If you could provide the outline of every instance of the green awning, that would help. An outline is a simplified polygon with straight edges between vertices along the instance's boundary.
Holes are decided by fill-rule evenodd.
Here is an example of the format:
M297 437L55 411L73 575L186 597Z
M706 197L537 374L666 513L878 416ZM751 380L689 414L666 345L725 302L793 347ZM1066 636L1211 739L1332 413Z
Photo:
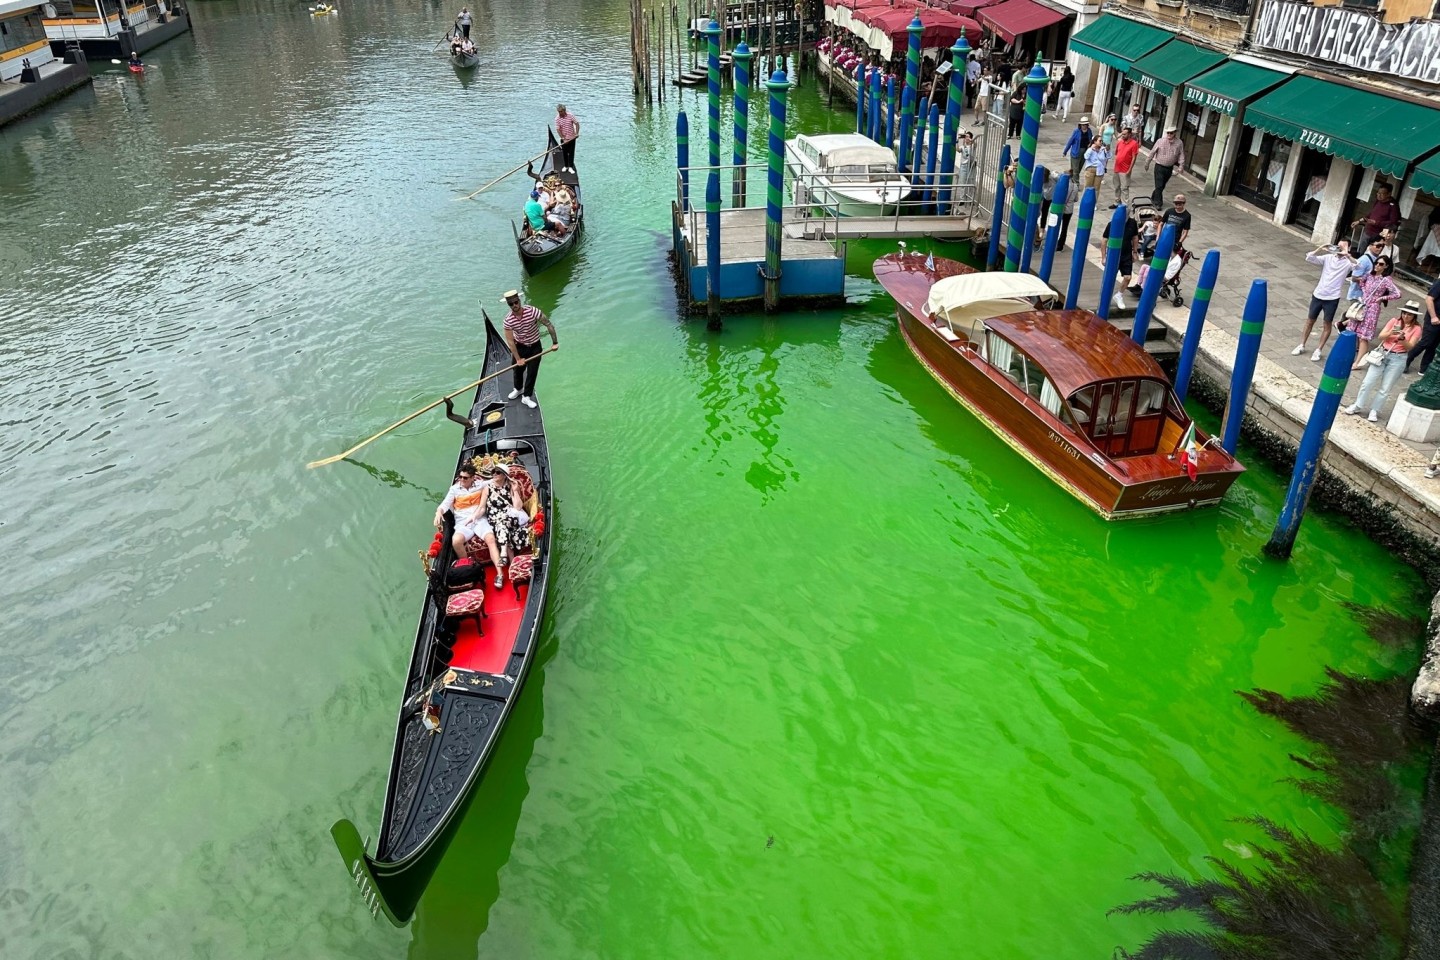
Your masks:
M1172 95L1178 86L1224 61L1226 57L1222 54L1178 39L1174 39L1136 61L1128 71L1128 76L1139 84L1166 96Z
M1440 198L1440 153L1439 151L1418 165L1413 172L1409 184L1419 191Z
M1161 29L1113 15L1104 15L1071 37L1070 48L1076 52L1122 71L1127 71L1133 63L1172 38L1173 34Z
M1228 61L1186 82L1185 100L1233 117L1254 98L1288 79L1287 74L1237 61Z
M1305 146L1402 179L1411 162L1440 148L1440 110L1309 77L1296 76L1249 105L1242 122Z

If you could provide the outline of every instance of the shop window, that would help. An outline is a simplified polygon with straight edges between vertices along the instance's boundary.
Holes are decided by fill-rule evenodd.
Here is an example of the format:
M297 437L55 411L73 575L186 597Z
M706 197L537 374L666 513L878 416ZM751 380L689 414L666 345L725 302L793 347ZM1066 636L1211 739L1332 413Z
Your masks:
M1151 89L1144 89L1141 100L1142 110L1145 120L1143 142L1146 146L1152 145L1163 133L1169 98Z
M1182 117L1180 137L1184 144L1187 164L1190 171L1201 177L1206 177L1213 152L1221 115L1206 107L1187 102L1182 104Z
M1306 229L1314 229L1320 208L1325 196L1332 157L1309 148L1304 148L1301 156L1295 192L1287 222Z
M1246 126L1244 131L1229 192L1272 214L1277 208L1279 192L1292 147L1292 143L1255 128Z

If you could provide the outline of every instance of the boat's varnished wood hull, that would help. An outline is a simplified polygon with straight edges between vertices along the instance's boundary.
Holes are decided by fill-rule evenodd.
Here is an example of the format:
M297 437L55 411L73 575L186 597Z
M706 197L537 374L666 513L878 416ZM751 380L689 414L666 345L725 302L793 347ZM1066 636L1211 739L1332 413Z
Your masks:
M936 258L933 269L926 268L920 255L887 257L876 266L876 277L897 302L897 319L907 345L933 377L990 430L1069 493L1107 519L1122 519L1217 504L1244 468L1220 451L1206 450L1197 480L1191 481L1168 449L1152 455L1112 460L1101 455L1085 436L1066 424L983 361L973 344L945 339L923 311L929 288L938 278L972 271L970 267Z

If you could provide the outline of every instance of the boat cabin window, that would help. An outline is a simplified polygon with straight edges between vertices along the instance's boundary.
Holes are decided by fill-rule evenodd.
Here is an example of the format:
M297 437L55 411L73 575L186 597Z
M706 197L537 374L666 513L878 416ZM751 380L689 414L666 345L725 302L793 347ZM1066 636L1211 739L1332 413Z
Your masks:
M1052 414L1068 425L1075 426L1072 416L1043 369L1033 360L1019 351L1011 344L991 331L986 330L986 349L982 356L986 357L993 366L1001 371L1018 387Z
M828 171L828 177L832 183L858 183L885 182L895 179L898 174L894 164L854 164L837 166Z
M818 166L820 161L818 150L812 144L807 141L802 140L800 144L803 154L814 164Z
M1170 391L1162 381L1137 378L1105 381L1088 385L1072 394L1068 401L1080 428L1106 456L1116 457L1152 454L1157 450L1165 420Z

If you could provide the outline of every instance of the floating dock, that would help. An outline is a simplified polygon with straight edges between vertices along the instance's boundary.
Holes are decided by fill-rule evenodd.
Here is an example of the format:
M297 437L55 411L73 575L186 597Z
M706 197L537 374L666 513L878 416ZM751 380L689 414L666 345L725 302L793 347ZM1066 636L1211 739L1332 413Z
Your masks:
M838 305L844 302L846 244L812 234L821 221L799 216L796 211L788 210L782 222L783 246L778 290L782 307ZM721 309L727 312L754 309L763 303L766 260L766 209L757 207L725 210L719 213L720 252L718 270ZM679 288L688 312L702 312L706 309L710 266L707 261L707 227L704 213L696 210L682 211L678 203L672 203L672 235Z

